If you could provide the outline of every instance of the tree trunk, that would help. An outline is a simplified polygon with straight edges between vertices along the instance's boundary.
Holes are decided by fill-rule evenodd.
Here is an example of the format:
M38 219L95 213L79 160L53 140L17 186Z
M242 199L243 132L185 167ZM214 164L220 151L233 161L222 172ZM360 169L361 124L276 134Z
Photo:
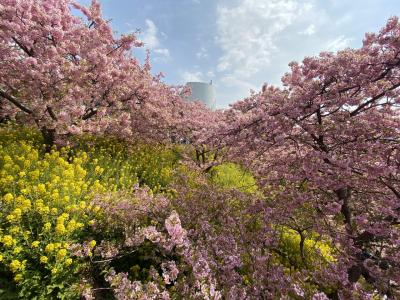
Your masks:
M351 226L352 219L351 214L351 209L349 205L350 196L351 196L349 187L344 187L335 191L335 192L339 199L340 200L343 202L341 207L341 211L345 219L345 222L349 227L350 230Z
M55 136L56 132L55 129L49 129L45 127L42 127L41 130L42 135L44 144L45 144L45 150L46 152L50 152L55 141Z

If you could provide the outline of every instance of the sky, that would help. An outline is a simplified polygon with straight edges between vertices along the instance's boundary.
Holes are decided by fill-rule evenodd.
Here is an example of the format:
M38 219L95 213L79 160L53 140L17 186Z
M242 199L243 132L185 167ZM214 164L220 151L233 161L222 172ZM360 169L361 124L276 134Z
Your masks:
M100 0L105 20L109 19L116 34L125 34L139 31L138 38L145 43L144 49L135 49L132 53L142 61L145 55L145 49L150 49L154 75L160 72L165 73L164 82L174 85L182 85L189 81L213 82L216 90L218 108L226 108L232 103L250 95L250 90L259 91L264 83L281 86L280 78L289 70L288 65L291 61L301 61L304 57L317 55L322 51L337 51L348 47L359 48L366 32L376 32L385 25L388 18L395 15L400 16L400 0ZM90 0L78 0L83 4L90 4Z

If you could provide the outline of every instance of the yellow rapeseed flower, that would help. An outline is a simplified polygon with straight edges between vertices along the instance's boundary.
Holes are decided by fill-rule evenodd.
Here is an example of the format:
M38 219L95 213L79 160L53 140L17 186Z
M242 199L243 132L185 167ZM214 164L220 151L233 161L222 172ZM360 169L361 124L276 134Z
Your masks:
M13 162L12 158L8 155L5 155L3 158L4 162L7 163L12 163Z
M4 202L9 203L7 202L11 202L14 198L14 196L10 193L8 193L4 195L3 198Z
M9 266L12 272L15 272L19 270L22 265L20 261L18 260L12 260Z
M37 190L38 192L43 194L44 193L46 192L46 187L43 183L39 183L37 186Z
M50 252L54 251L55 247L54 244L50 243L51 244L46 245L45 250L45 252Z
M38 212L41 214L45 215L50 213L50 209L49 206L43 206L39 208L38 207Z
M52 178L52 184L55 185L56 185L61 181L59 176L54 176L54 178Z
M57 234L61 234L59 235L66 233L66 229L64 225L65 224L60 223L58 224L57 224L55 229Z
M67 254L67 250L65 249L62 249L58 250L56 258L58 260L62 260Z
M39 246L40 242L41 241L35 241L31 243L31 247L33 248L37 248Z
M13 251L13 254L17 255L18 254L22 251L22 247L18 246L19 247L15 247Z
M38 207L38 208L43 206L44 204L43 205L43 200L41 199L37 199L35 202L35 206Z
M23 212L24 210L24 212L29 210L31 207L31 201L28 199L24 199L22 203L21 204L21 208Z
M56 201L59 200L60 197L58 191L53 191L52 195L51 193L51 198Z
M68 213L64 213L59 217L61 217L66 220L69 218L69 214Z
M71 258L67 258L65 261L65 265L69 266L70 265L72 264L73 260Z
M70 232L74 231L76 227L76 221L73 219L69 221L67 225L67 230Z
M101 173L105 170L99 166L96 166L95 169L95 173L99 174L103 174Z
M14 278L14 281L17 282L21 282L23 279L23 275L21 274L16 274Z
M49 231L51 227L51 223L47 222L46 222L43 227L44 229L44 231Z
M22 212L23 211L19 208L15 208L13 211L14 216L18 219L21 218Z
M16 219L15 215L11 214L10 214L8 215L7 215L6 219L8 220L6 221L12 222L16 220Z
M91 240L88 244L90 248L94 248L96 244L96 241L95 240Z
M74 189L75 195L79 195L81 193L81 189L77 184Z
M36 170L29 172L29 175L32 180L36 180L38 179L40 174L39 170Z
M16 226L12 226L9 231L10 233L15 234L19 232L20 232L20 228Z
M41 256L40 259L40 263L43 263L44 264L48 262L48 257L46 256Z
M79 229L84 227L84 224L82 222L78 222L77 224L76 222L76 228L78 228Z
M23 165L24 163L24 168L28 168L31 164L31 161L28 159L24 160L24 161Z
M7 247L11 247L15 242L15 241L11 235L5 235L2 239L2 243Z
M14 177L12 175L8 175L6 178L6 180L10 183L12 183L14 181Z

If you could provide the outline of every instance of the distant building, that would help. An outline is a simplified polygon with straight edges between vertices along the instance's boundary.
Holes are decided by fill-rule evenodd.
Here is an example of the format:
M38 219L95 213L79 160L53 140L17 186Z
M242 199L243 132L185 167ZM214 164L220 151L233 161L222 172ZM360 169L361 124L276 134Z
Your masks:
M187 82L186 84L191 90L191 95L185 98L188 100L195 101L199 101L203 102L206 106L212 110L216 110L216 94L214 86L212 84L212 80L210 83L198 82Z

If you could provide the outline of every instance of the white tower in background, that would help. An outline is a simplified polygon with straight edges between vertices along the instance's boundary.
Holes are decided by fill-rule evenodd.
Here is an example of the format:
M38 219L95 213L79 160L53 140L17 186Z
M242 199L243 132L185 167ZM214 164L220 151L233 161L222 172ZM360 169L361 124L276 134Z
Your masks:
M187 82L186 84L191 90L191 95L185 98L188 100L195 101L199 101L203 102L206 106L212 110L216 110L216 94L214 86L212 84L212 80L210 83L200 82Z

